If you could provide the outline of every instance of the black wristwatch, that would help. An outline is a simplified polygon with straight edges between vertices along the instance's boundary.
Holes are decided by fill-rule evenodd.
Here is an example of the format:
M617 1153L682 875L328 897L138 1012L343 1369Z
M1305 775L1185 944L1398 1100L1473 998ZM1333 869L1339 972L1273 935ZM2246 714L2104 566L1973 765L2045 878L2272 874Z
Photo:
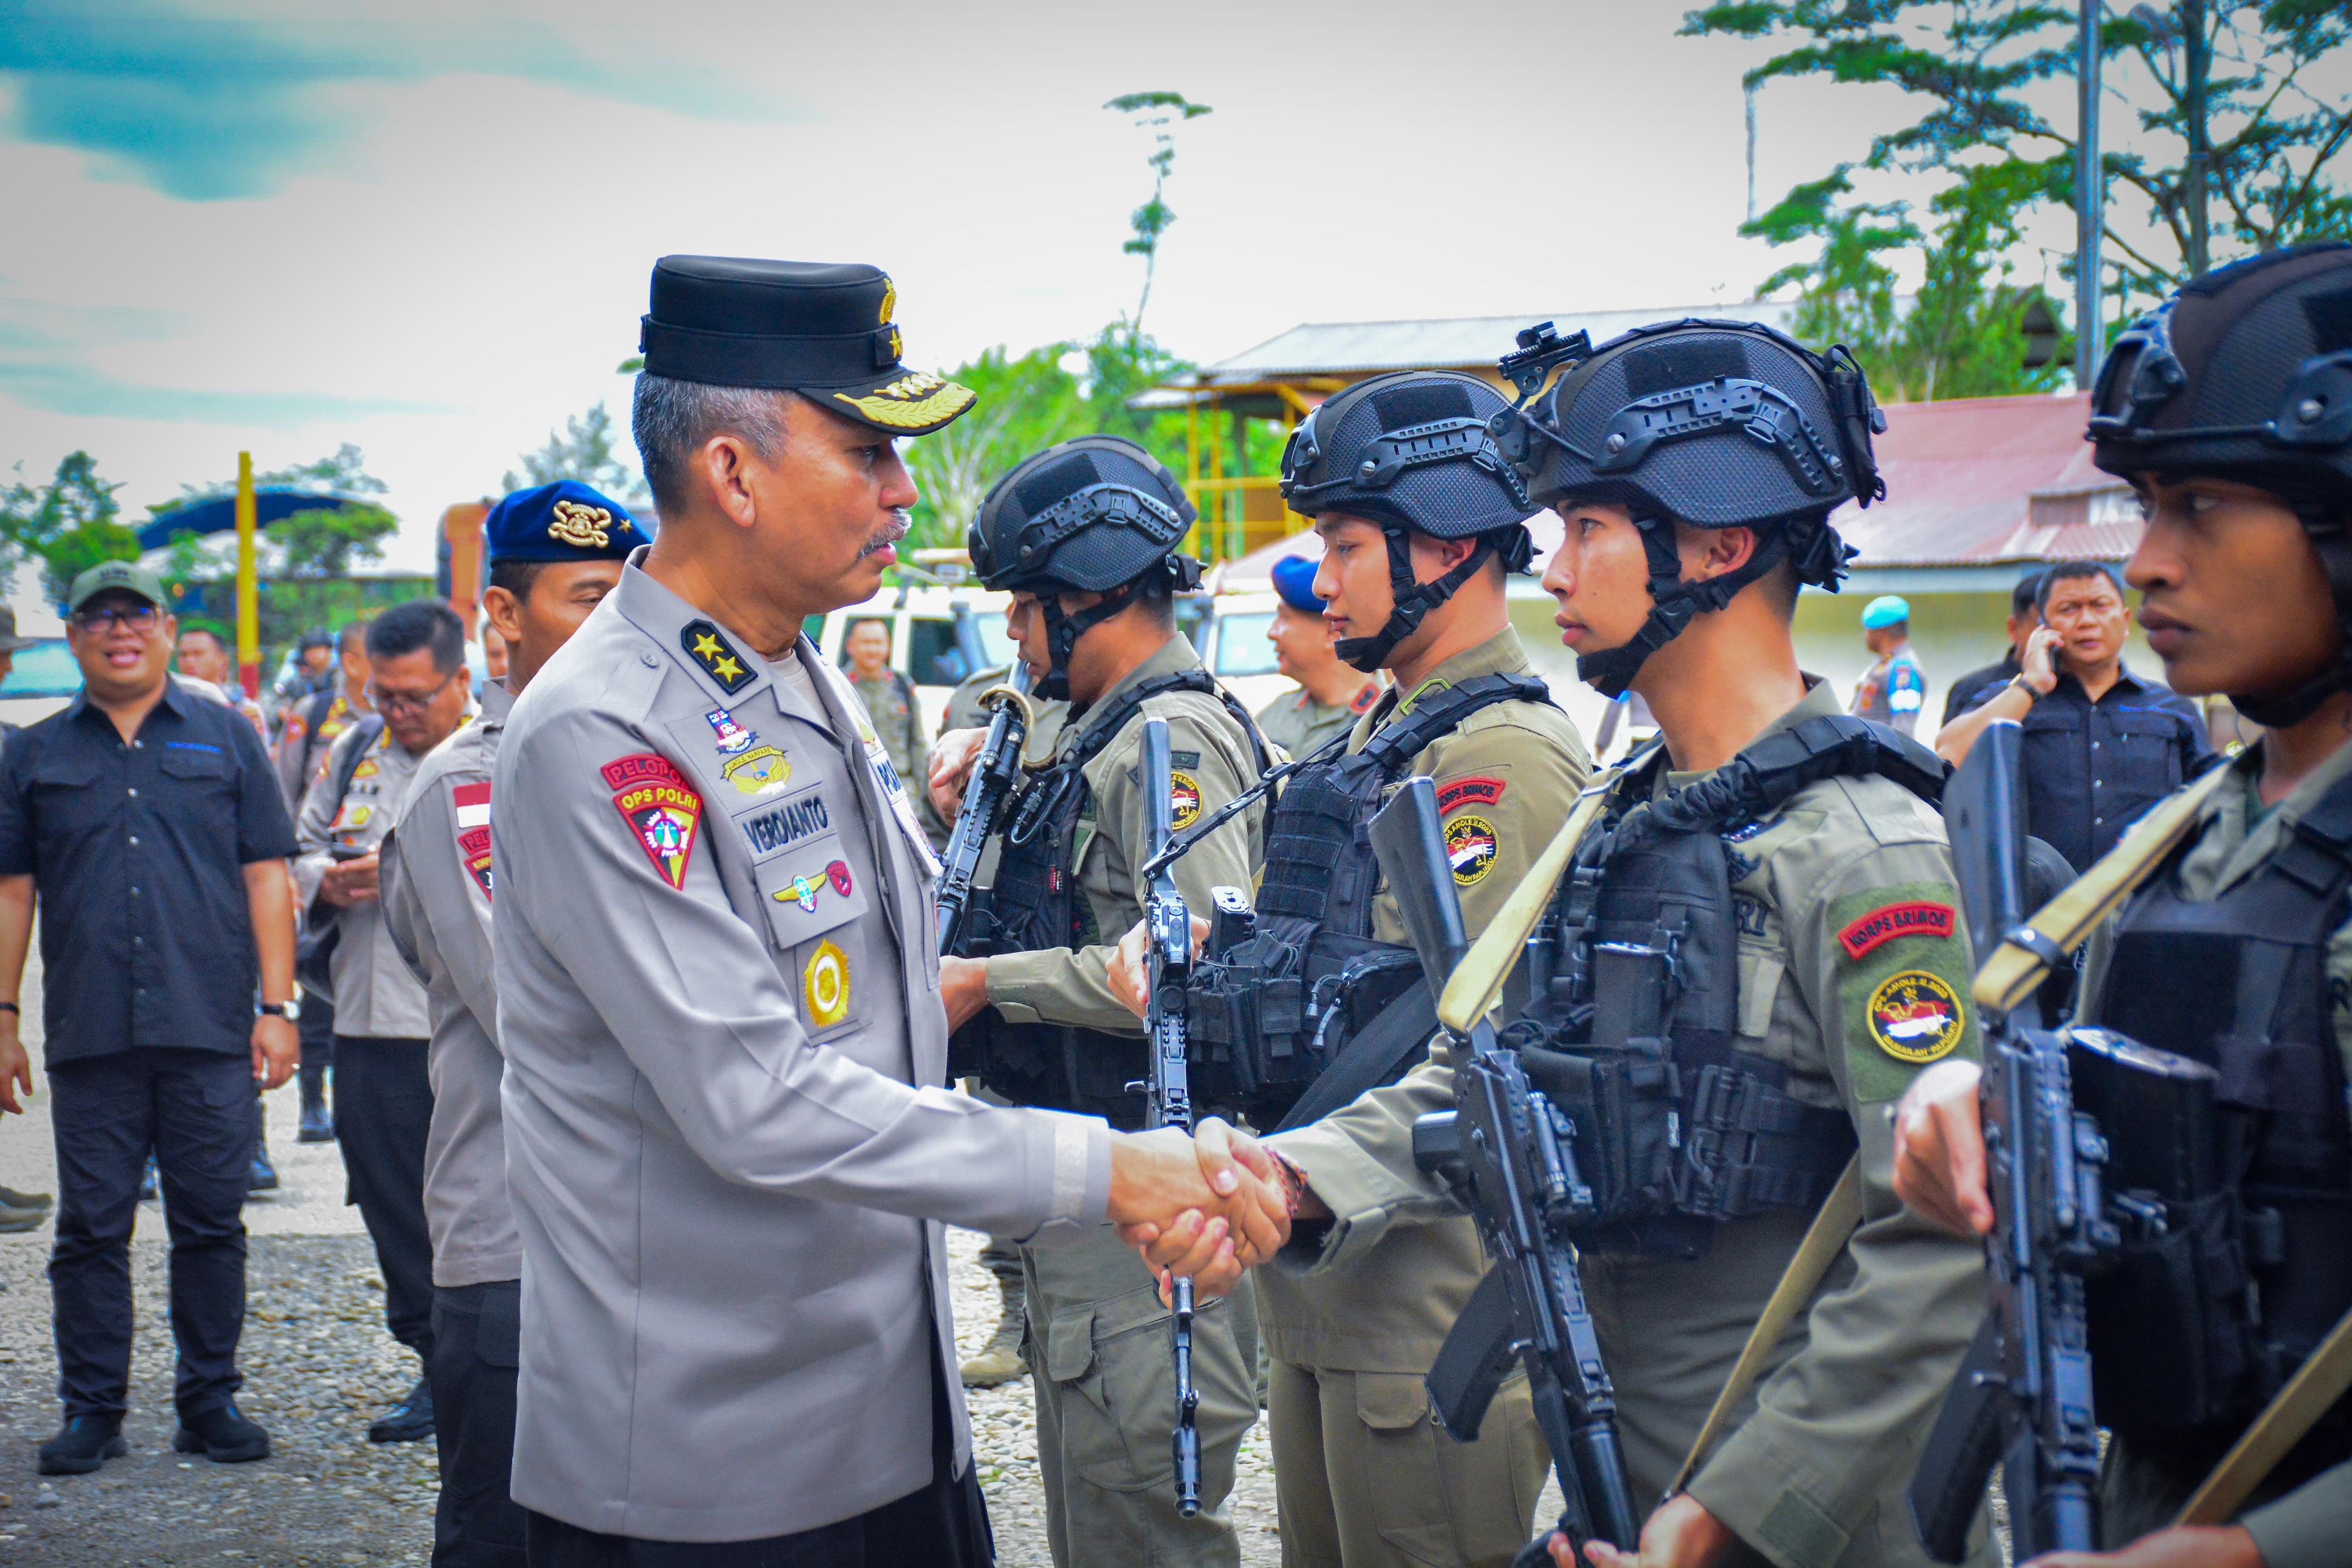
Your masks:
M300 1014L299 1003L296 999L281 1003L271 1003L264 1002L257 1005L257 1015L280 1017L291 1021L298 1021Z
M2030 706L2038 703L2045 694L2039 692L2027 682L2022 673L2021 673L2013 677L2010 685L2011 688L2020 691L2028 696Z

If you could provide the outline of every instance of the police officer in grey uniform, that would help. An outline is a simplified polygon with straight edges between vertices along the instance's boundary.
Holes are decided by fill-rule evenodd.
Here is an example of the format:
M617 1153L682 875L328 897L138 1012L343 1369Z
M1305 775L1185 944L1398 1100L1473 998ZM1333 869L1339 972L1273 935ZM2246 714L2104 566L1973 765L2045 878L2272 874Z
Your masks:
M942 988L959 1051L987 1088L1015 1103L1107 1115L1118 1127L1144 1126L1146 1058L1141 1030L1106 988L1111 946L1140 915L1144 803L1139 754L1145 719L1166 719L1171 746L1171 823L1179 830L1240 794L1263 772L1267 757L1245 713L1223 696L1172 621L1172 594L1198 581L1199 563L1173 552L1194 516L1174 477L1134 443L1099 435L1069 442L1027 459L995 484L970 530L972 560L989 587L1014 592L1007 620L1046 697L1070 701L1051 766L1033 774L1007 807L992 881L992 929L980 950L942 960ZM1205 1310L1194 1326L1192 1370L1201 1394L1202 1512L1187 1520L1177 1510L1166 1428L1175 1409L1164 1306L1136 1253L1106 1228L1078 1248L1025 1250L1028 1362L1044 1372L1034 1385L1050 1542L1056 1563L1237 1563L1238 1547L1226 1504L1240 1439L1255 1419L1255 1335L1246 1296ZM1256 853L1255 808L1208 837L1178 870L1178 883L1192 906L1206 910L1213 884L1249 882Z
M483 612L509 645L507 677L484 684L478 716L425 758L381 852L384 923L427 994L432 1030L427 1064L433 1096L423 1196L432 1244L433 1341L427 1374L434 1398L441 1485L436 1517L435 1568L511 1568L523 1552L523 1516L509 1496L520 1305L521 1251L507 1193L496 993L492 971L491 771L513 698L618 581L624 557L646 539L625 508L585 485L567 481L514 493L498 504L484 524L491 570Z
M656 264L633 423L663 530L513 707L492 775L498 808L496 957L509 1179L526 1278L512 1483L535 1565L983 1563L990 1552L959 1389L944 1375L953 1345L940 1221L1031 1239L1090 1233L1107 1216L1172 1211L1189 1191L1222 1209L1238 1257L1271 1248L1281 1228L1256 1177L1213 1193L1181 1134L1122 1135L1087 1117L988 1106L945 1087L947 1021L936 991L932 858L903 790L845 683L802 632L806 619L870 597L916 499L893 439L939 428L971 405L970 391L900 367L890 280L874 267L677 256Z

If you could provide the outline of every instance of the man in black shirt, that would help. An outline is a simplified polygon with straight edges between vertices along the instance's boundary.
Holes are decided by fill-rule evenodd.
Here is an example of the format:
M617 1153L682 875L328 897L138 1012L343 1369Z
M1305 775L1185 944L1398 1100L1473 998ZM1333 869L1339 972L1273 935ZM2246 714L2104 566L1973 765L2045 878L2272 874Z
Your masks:
M42 915L45 1046L61 1196L50 1270L65 1425L39 1451L42 1473L88 1473L122 1452L132 1318L127 1251L148 1152L157 1155L172 1243L170 1316L178 1350L176 1449L226 1462L266 1458L269 1435L236 1412L236 1352L245 1305L246 1235L241 1218L255 1128L255 1082L275 1088L292 1074L299 1049L289 1009L293 992L292 831L266 753L251 726L234 710L181 690L167 674L176 628L152 572L114 561L82 573L68 594L68 640L86 680L81 696L16 737L0 761L0 997L18 997L37 900ZM32 1083L15 999L0 1001L0 1108L15 1112Z
M2001 659L1993 664L1973 670L1955 679L1948 690L1941 723L1947 726L1979 704L1992 689L2015 678L2021 669L2021 659L2025 642L2040 622L2036 601L2043 573L2038 569L2023 575L2012 588L2011 607L2006 624L2009 644Z
M2023 727L2028 830L2057 849L2079 873L2116 844L2126 828L2158 800L2204 770L2213 758L2200 713L2192 701L2128 671L2120 656L2131 615L2114 569L2095 560L2054 564L2042 578L2037 602L2042 623L2027 639L2020 674L2007 685L1995 688L1937 737L1937 752L1957 767L1983 729L1996 719L2014 719Z

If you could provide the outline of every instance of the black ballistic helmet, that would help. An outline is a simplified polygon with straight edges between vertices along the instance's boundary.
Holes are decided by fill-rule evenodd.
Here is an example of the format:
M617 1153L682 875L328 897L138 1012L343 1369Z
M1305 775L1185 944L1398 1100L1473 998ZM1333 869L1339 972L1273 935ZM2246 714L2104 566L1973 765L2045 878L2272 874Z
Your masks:
M1829 513L1850 497L1866 506L1884 496L1871 440L1886 427L1859 365L1843 345L1822 357L1762 324L1687 319L1638 328L1594 350L1583 333L1559 340L1548 323L1519 333L1520 350L1500 362L1522 400L1493 421L1498 444L1540 505L1596 500L1625 507L1640 530L1648 558L1654 610L1631 643L1579 658L1579 675L1612 698L1624 692L1645 659L1702 613L1722 609L1745 586L1790 559L1801 581L1835 591L1853 551L1826 523ZM1759 530L1759 549L1740 570L1704 583L1683 582L1672 522L1706 528L1745 526ZM1558 365L1567 367L1547 392L1544 379Z
M1412 634L1429 611L1443 603L1494 554L1508 571L1525 571L1533 556L1533 542L1523 520L1536 509L1519 475L1502 458L1488 424L1508 406L1494 387L1474 376L1450 371L1385 374L1350 386L1318 406L1294 430L1284 454L1279 489L1291 509L1307 517L1340 512L1377 522L1386 537L1393 606L1381 631L1372 636L1339 640L1335 650L1342 660L1367 674L1382 666L1401 641ZM1415 582L1407 538L1413 530L1439 538L1478 538L1481 546L1460 565L1430 583Z
M1068 660L1080 635L1125 610L1142 588L1157 581L1171 594L1198 586L1202 569L1197 559L1172 552L1198 516L1175 477L1140 445L1115 436L1087 436L1057 444L1018 464L992 487L968 530L967 544L975 571L988 589L1036 594L1046 622L1051 668L1038 687L1038 695L1066 699ZM1057 601L1063 591L1093 591L1106 596L1098 605L1066 616Z
M2269 490L2297 510L2326 571L2346 643L2336 666L2285 695L2231 696L2238 709L2264 726L2293 724L2352 682L2352 538L2347 538L2347 512L2352 509L2352 246L2337 241L2251 257L2199 277L2132 324L2111 348L2095 383L2088 434L2098 467L2116 475L2212 476Z

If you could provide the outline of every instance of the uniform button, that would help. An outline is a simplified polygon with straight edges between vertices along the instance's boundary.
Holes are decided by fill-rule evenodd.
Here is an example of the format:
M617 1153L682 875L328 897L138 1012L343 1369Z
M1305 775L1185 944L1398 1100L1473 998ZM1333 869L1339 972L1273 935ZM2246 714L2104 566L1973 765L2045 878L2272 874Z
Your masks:
M659 661L656 655L648 651L641 651L639 657L642 664L647 668L657 668Z
M129 837L128 842L131 847L137 847L141 841L137 836L133 835Z
M142 891L140 887L134 885L130 888L130 894L133 896L137 896L141 894Z
M130 787L127 792L129 797L133 799L137 798L139 792L135 787Z
M2104 788L2104 779L2095 779L2095 789Z
M134 936L133 944L135 947L143 946L143 937L136 936Z

